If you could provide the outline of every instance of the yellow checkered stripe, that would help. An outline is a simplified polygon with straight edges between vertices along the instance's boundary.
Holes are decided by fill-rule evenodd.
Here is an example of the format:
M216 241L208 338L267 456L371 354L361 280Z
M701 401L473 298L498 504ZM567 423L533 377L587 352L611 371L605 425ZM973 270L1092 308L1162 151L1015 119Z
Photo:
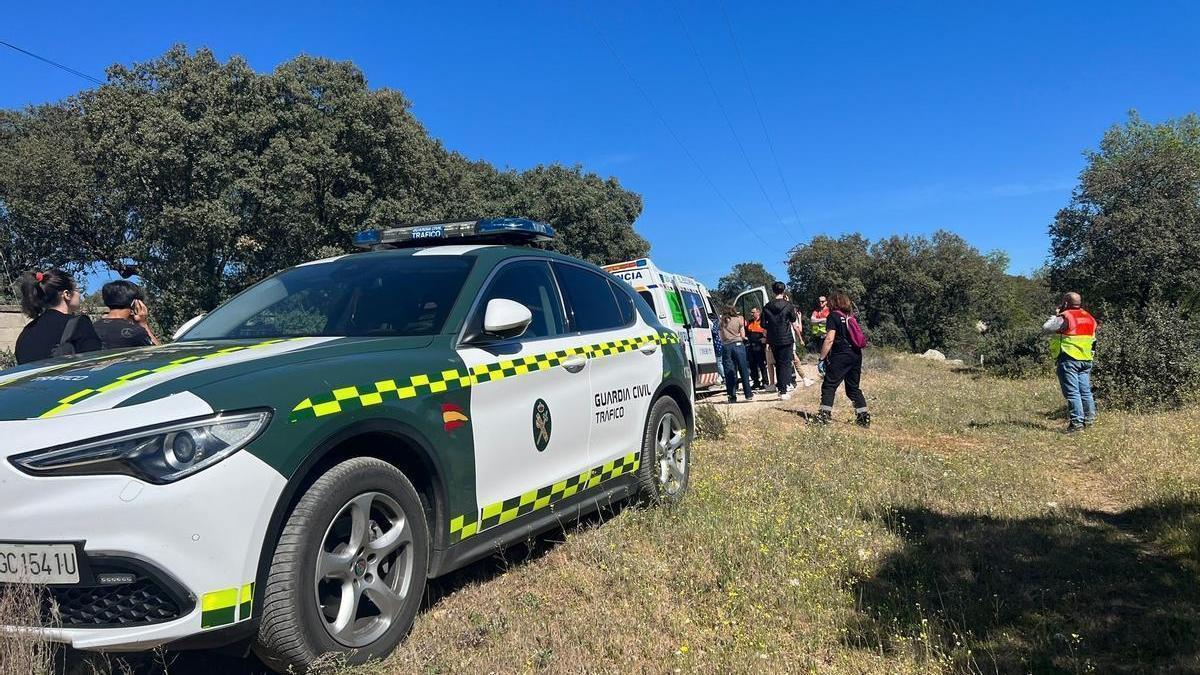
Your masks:
M583 491L597 486L612 479L638 471L640 464L640 453L635 452L555 483L485 507L475 516L458 516L450 521L450 543L456 543L482 532L537 510L543 509Z
M57 405L39 416L41 418L46 418L58 415L75 405L94 396L122 387L132 382L151 375L169 371L194 362L215 359L237 352L260 348L287 341L289 339L273 339L254 344L229 347L203 356L192 355L173 360L162 366L151 369L139 369L123 375L103 386L95 388L86 388L59 400Z
M678 335L674 333L658 333L650 335L601 343L479 365L466 369L448 369L440 372L414 375L404 379L387 379L368 384L342 387L324 395L306 398L294 407L290 416L291 423L381 404L388 400L402 400L424 395L449 391L528 374L556 367L569 357L581 355L591 358L610 356L640 348L648 343L669 344L679 343Z

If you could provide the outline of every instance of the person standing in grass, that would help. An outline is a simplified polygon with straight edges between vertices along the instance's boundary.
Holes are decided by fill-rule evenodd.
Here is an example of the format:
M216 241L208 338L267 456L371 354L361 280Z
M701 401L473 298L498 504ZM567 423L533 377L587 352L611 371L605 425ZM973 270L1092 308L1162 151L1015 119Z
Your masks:
M776 381L776 386L781 400L787 400L790 396L788 388L793 378L792 371L796 338L800 331L798 327L799 315L794 306L786 297L786 286L781 282L774 282L771 290L775 297L762 308L761 323L774 360Z
M745 400L749 401L753 399L746 347L745 321L731 305L723 313L720 324L720 335L724 349L723 362L726 388L729 402L735 404L738 379L740 375Z
M846 393L855 407L856 423L863 427L870 427L870 420L866 398L860 387L863 357L862 349L865 343L852 310L852 303L848 294L842 291L836 291L829 296L832 310L827 320L827 330L821 346L820 357L824 372L821 395L821 405L816 421L827 425L831 420L834 401L838 387L844 383Z
M1097 415L1091 385L1090 375L1093 363L1093 347L1098 323L1090 313L1083 309L1081 295L1076 292L1068 292L1064 296L1056 316L1050 318L1043 326L1043 332L1052 334L1050 346L1052 356L1056 362L1056 370L1062 392L1067 402L1070 416L1067 433L1075 433L1094 423Z
M747 351L753 388L757 390L766 388L769 380L766 356L766 341L761 322L761 310L755 306L751 311L750 321L746 324Z

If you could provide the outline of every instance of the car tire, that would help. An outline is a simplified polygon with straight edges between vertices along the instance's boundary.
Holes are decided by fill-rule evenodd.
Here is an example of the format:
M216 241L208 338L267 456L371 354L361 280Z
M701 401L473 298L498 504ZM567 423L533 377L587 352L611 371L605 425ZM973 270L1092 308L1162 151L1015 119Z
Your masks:
M273 554L262 597L262 612L254 650L264 663L278 672L303 672L322 654L339 651L350 665L387 656L406 636L421 605L427 575L430 539L420 496L405 475L393 465L375 458L356 458L339 463L324 473L307 489L288 516Z
M648 416L642 445L639 472L639 489L643 501L653 505L675 503L682 499L687 490L690 472L690 446L691 440L687 421L678 403L672 397L663 395L655 401Z

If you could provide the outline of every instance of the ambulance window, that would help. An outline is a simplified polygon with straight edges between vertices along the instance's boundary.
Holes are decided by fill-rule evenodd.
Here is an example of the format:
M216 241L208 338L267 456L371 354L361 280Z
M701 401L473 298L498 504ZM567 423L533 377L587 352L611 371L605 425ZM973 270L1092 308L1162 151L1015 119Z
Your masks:
M704 305L702 297L697 293L691 291L683 290L681 293L685 307L684 307L689 323L695 328L710 328L709 314Z
M657 313L657 308L655 305L654 299L652 293L649 291L639 291L638 295L642 297L655 313Z
M500 298L511 300L527 307L532 314L533 320L522 338L529 339L555 336L564 333L564 322L561 302L548 264L542 261L528 260L506 264L495 274L477 305L471 326L471 334L478 335L482 333L483 317L489 300Z
M554 262L555 273L566 302L572 331L587 332L614 329L626 325L626 321L607 278L583 268Z
M628 325L634 322L635 311L633 301L627 290L619 286L617 283L609 280L610 287L617 301L618 307L622 313L623 325Z

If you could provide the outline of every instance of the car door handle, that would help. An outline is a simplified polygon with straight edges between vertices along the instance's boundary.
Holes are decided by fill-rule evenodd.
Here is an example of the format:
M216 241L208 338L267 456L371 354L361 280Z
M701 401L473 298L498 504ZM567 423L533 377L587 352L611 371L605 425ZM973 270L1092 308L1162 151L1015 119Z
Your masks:
M658 342L648 342L640 347L640 351L645 354L650 355L655 353L658 349Z
M563 368L572 373L577 373L583 370L587 363L587 357L583 355L576 355L566 358L561 364Z

